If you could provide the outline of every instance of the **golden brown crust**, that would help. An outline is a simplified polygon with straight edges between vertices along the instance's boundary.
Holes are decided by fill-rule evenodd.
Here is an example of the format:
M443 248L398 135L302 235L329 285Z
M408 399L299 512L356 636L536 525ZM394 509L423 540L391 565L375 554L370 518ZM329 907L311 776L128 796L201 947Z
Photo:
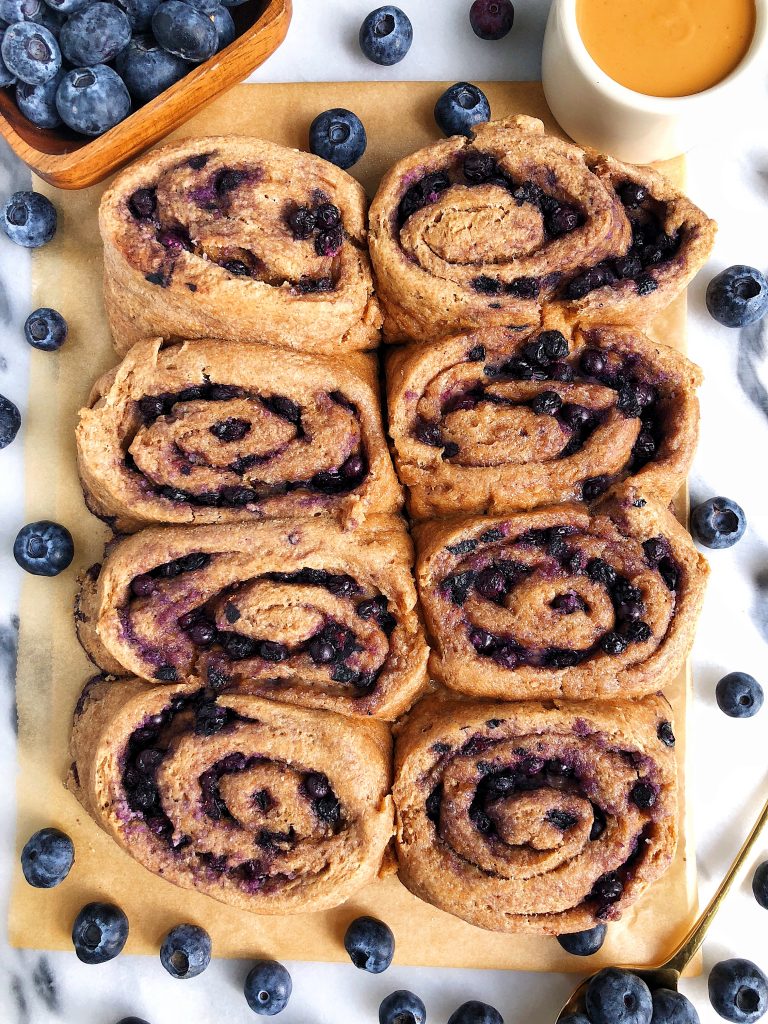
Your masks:
M230 523L257 519L333 514L347 527L360 524L370 512L396 512L402 501L381 425L375 359L359 352L333 360L238 342L225 345L207 339L167 345L155 338L135 345L120 365L96 382L77 429L78 466L88 507L121 532L133 531L145 523L166 522L183 524ZM158 409L143 413L141 401L159 395ZM220 433L233 425L238 428L230 439Z
M348 174L316 156L248 137L211 137L170 144L148 154L120 173L102 199L99 220L104 245L106 306L117 351L122 355L139 339L157 336L219 339L262 343L332 354L377 346L380 320L366 248L366 200L363 188ZM329 255L320 255L319 229L297 240L286 218L298 207L316 208L330 202L341 214L346 238L339 248L326 246ZM128 204L139 189L154 190L154 205L146 199L148 216L138 217Z
M378 876L393 829L390 734L383 723L348 719L327 712L311 711L247 696L221 695L215 705L204 701L194 686L152 687L136 679L113 683L92 681L83 692L75 716L71 744L73 765L67 784L99 826L148 870L181 887L200 891L222 902L258 914L302 913L335 907ZM141 811L140 804L148 805L147 788L157 796L150 811ZM140 754L151 747L151 769ZM136 779L143 779L141 799L136 796Z
M659 696L633 702L567 704L559 701L511 704L429 698L420 701L397 731L394 794L397 811L397 843L401 880L418 897L479 927L500 932L527 932L556 935L593 928L599 922L616 920L670 865L677 843L676 769L669 704Z

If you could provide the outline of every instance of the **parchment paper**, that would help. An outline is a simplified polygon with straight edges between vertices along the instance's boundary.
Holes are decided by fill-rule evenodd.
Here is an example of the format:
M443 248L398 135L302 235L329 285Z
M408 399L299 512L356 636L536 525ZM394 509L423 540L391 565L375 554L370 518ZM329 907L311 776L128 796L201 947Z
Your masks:
M17 849L38 828L55 824L73 837L77 860L67 880L53 891L34 890L15 869L8 934L13 945L49 949L70 948L71 924L81 905L102 898L120 904L131 919L127 952L157 954L160 939L173 924L192 921L208 929L218 956L252 956L258 952L283 959L346 960L342 939L347 922L364 912L387 920L397 936L397 961L404 964L544 970L582 970L582 963L564 953L553 939L487 934L415 899L392 877L372 885L334 912L281 918L261 917L230 909L205 896L175 887L150 873L124 853L88 817L61 784L69 763L68 737L74 703L85 680L93 671L75 639L72 615L76 573L99 559L108 530L85 509L76 475L74 435L76 415L96 377L116 362L106 327L101 294L101 248L97 227L97 206L103 187L65 193L38 181L35 187L52 198L60 214L56 239L33 257L34 304L57 307L69 321L70 337L60 354L32 352L30 404L26 427L26 518L50 518L67 525L75 538L76 554L72 568L54 580L29 576L23 583L18 671L19 751ZM372 194L383 171L396 159L438 137L431 112L444 85L439 83L351 83L347 84L243 85L226 94L176 133L177 137L222 133L252 134L293 146L306 147L309 122L319 111L339 105L355 110L366 125L370 146L354 172ZM688 925L695 908L695 858L684 798L681 843L672 869L618 925L611 925L603 951L590 962L590 968L611 962L652 963L666 954ZM520 111L541 117L556 131L538 83L484 84L495 118ZM684 348L685 300L681 298L654 327L658 339ZM683 784L686 742L685 714L690 682L682 676L668 694L674 706ZM681 161L663 168L678 183L684 174Z

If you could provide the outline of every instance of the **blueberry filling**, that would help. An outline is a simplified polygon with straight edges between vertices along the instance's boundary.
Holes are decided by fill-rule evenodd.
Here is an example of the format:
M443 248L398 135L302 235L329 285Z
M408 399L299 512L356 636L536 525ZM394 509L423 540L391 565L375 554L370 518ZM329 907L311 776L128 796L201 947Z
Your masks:
M411 215L426 206L433 203L438 199L440 194L449 188L451 183L447 175L441 172L433 172L425 176L407 189L399 204L398 211L399 222L401 226L406 222Z
M156 191L152 188L140 188L133 193L128 202L130 211L135 218L141 220L148 220L152 218L156 210Z

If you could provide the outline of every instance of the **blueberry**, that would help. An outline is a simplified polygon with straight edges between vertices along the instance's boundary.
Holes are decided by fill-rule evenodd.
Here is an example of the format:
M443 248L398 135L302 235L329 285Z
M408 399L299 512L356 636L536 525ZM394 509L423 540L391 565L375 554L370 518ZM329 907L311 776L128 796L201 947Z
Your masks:
M389 66L399 63L406 55L411 45L413 37L412 25L406 14L396 6L386 5L372 11L364 20L359 31L359 43L362 51L369 60L380 65Z
M218 6L211 16L217 31L217 52L223 49L234 41L236 34L236 29L234 21L228 10L222 6Z
M152 18L152 28L157 42L167 51L188 61L197 63L206 60L216 52L218 37L216 27L210 17L178 0L164 0L157 8Z
M605 924L599 924L593 928L579 932L558 936L558 942L565 951L576 956L590 956L597 952L602 946L605 939L607 928Z
M0 395L0 450L11 444L15 438L20 428L21 422L20 412L15 404L4 396Z
M131 26L126 14L112 3L96 2L85 9L70 16L61 31L60 38L61 50L66 60L76 67L85 67L108 63L127 46L131 38Z
M768 282L763 274L755 268L742 265L734 265L723 271L711 280L707 288L706 297L707 308L714 319L723 325L729 327L743 327L759 320L768 313Z
M365 129L360 119L352 112L343 108L333 108L318 115L311 124L309 135L309 147L311 152L344 169L349 168L359 160L366 150L367 140Z
M27 882L34 887L48 889L59 885L67 876L74 861L74 846L69 836L55 828L45 828L31 835L21 852L21 863L24 876Z
M474 0L470 9L469 17L471 26L475 34L483 40L499 40L508 34L513 26L514 16L514 8L510 0Z
M386 970L391 964L395 948L395 940L392 931L385 923L368 916L361 916L353 921L347 928L344 939L344 946L356 968L378 975Z
M768 909L768 859L757 867L754 874L752 884L752 888L754 896L758 904L765 909Z
M461 81L449 87L439 98L434 109L434 117L439 128L448 136L457 135L471 136L473 127L479 123L488 121L490 117L490 106L484 93L475 85Z
M160 952L161 964L172 977L179 980L193 978L201 974L210 965L212 945L210 937L202 928L188 924L182 924L172 929L166 936L161 945Z
M38 127L49 129L57 127L62 123L56 107L55 97L60 83L65 73L60 70L57 75L45 83L34 85L22 82L18 82L15 95L18 108L25 117Z
M386 997L379 1006L379 1024L425 1024L426 1018L426 1009L422 1000L413 993L407 990L396 990Z
M652 998L653 1008L652 1024L700 1024L700 1019L692 1003L681 993L668 989L658 989L653 992Z
M129 1017L123 1018L116 1024L148 1024L147 1020L133 1016Z
M732 672L723 677L718 683L716 689L716 697L718 705L725 714L733 718L751 718L761 709L764 697L763 690L759 683L752 676L742 672Z
M470 1000L459 1006L450 1016L447 1024L504 1024L501 1014L493 1007L485 1003L475 1000Z
M133 33L141 33L150 30L152 16L161 0L114 0L115 5L126 15Z
M291 975L282 964L271 960L258 960L247 976L244 986L245 997L251 1010L260 1015L275 1015L284 1010L291 996L292 986Z
M580 1013L575 1013L569 1014L566 1017L559 1019L558 1024L590 1024L589 1018Z
M734 958L717 963L710 973L708 981L709 999L716 1012L723 1018L736 1024L751 1024L764 1016L768 1010L768 977L753 963L747 959Z
M15 541L13 551L16 562L30 574L55 577L68 567L73 559L74 547L71 535L65 527L50 521L44 520L28 524L19 531Z
M23 21L38 22L45 4L40 0L0 0L0 18L10 25Z
M189 70L189 64L181 58L167 52L155 43L150 35L136 35L116 60L116 68L136 104L144 104L157 96L183 77Z
M16 77L6 66L2 58L2 42L8 25L1 24L0 27L0 88L5 88L13 85L16 81Z
M77 12L88 6L94 0L44 0L54 11L67 15Z
M699 542L712 549L726 549L739 541L745 532L747 523L744 511L738 504L722 496L718 496L705 501L694 508L691 514L691 525L694 535Z
M113 904L94 902L83 907L75 919L72 930L72 939L77 957L83 962L91 965L104 963L116 957L122 950L127 940L129 928L128 919L122 910Z
M0 214L0 224L8 237L14 242L28 248L37 248L49 242L56 232L57 220L56 210L50 200L36 192L20 191L10 196Z
M57 91L56 106L63 121L72 129L88 136L101 135L124 119L130 111L131 103L128 91L117 73L106 65L96 65L92 67L75 69L66 74Z
M6 28L0 48L2 59L8 71L21 81L34 85L43 83L56 76L61 67L61 52L54 36L46 27L28 22L20 22Z
M650 1024L652 1016L652 997L647 985L638 977L630 972L614 968L607 968L599 972L589 983L586 994L586 1010L592 1024Z
M66 341L68 330L67 322L59 312L49 307L41 307L32 312L27 319L24 326L25 337L28 343L34 347L46 351L53 351L59 349Z

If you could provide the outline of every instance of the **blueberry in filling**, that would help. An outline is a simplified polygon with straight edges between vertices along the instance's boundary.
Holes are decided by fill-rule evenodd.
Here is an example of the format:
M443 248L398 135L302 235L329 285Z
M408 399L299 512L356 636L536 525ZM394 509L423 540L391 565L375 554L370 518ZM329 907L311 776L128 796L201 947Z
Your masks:
M398 211L399 220L401 227L412 214L437 200L440 194L449 188L451 183L446 173L440 172L433 172L428 174L406 190L399 204Z
M156 191L152 188L140 188L133 193L129 199L128 203L130 211L136 219L147 220L153 216L156 210Z

